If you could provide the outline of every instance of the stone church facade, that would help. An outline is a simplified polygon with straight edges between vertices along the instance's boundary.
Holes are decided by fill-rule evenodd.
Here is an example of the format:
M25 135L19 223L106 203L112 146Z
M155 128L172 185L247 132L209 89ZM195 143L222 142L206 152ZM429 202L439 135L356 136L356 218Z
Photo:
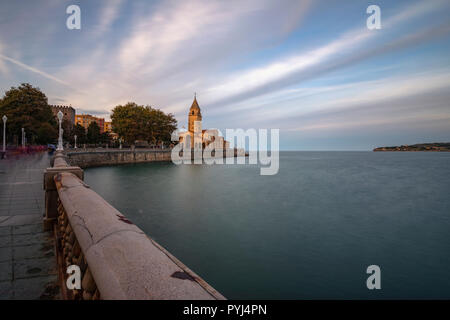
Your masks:
M219 136L219 131L216 129L212 129L202 130L202 117L201 110L199 106L195 96L192 104L189 110L188 119L188 130L179 134L180 138L180 143L188 144L189 148L205 149L206 147L213 148L217 151L219 148L224 150L229 149L229 141L224 140L223 136Z

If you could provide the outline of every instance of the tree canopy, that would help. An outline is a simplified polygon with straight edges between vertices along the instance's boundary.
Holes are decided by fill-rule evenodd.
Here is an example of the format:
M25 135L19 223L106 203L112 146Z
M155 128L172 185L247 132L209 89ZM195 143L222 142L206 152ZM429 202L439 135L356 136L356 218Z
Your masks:
M96 144L100 142L101 142L101 137L100 128L96 122L94 121L89 124L86 137L87 137L87 141L90 143Z
M23 83L18 87L11 87L0 100L0 118L4 115L8 116L7 127L7 132L8 140L15 135L21 137L21 128L25 129L27 139L32 143L39 143L44 144L56 141L58 133L56 121L52 112L51 108L48 104L48 100L44 93L39 89L27 83Z
M20 139L21 133L21 128L24 128L29 142L43 144L56 142L58 135L58 128L56 119L53 114L46 95L38 88L24 82L18 87L11 87L0 100L0 118L4 115L8 116L7 127L8 142L15 136ZM111 117L113 131L131 145L135 144L135 140L143 140L155 145L171 143L171 134L177 127L177 121L171 113L166 114L162 110L130 102L124 105L118 105L113 109ZM73 125L65 119L62 124L64 140L73 144L76 133L78 143L108 143L111 139L109 133L100 134L101 130L96 122L92 122L87 131L80 125Z
M73 137L73 131L74 127L72 123L68 120L67 119L63 119L62 122L63 136L63 140L66 141L71 141L72 143Z
M158 109L155 109L149 106L142 106L132 102L130 102L124 105L119 105L114 108L111 116L113 131L121 137L128 143L132 145L134 144L136 140L143 140L148 141L154 144L167 143L168 145L171 141L171 133L177 128L177 121L171 113L167 114Z
M82 144L87 143L86 132L85 128L79 124L76 124L73 128L73 136L76 135L77 135L77 144ZM72 144L72 139L71 142ZM73 142L74 144L74 141Z

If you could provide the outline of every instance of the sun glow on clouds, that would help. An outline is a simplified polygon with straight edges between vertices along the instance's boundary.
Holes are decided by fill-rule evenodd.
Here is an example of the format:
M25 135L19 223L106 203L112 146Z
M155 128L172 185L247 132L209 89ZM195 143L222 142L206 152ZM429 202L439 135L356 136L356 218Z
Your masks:
M448 119L448 100L450 96L450 67L446 70L435 70L431 72L411 74L407 76L392 76L370 81L361 81L344 84L315 87L305 87L293 89L286 89L260 97L250 99L236 105L232 111L236 113L247 113L252 112L253 116L244 123L250 127L253 122L261 123L263 127L273 127L282 126L287 131L321 130L326 128L331 129L360 126L359 124L365 123L369 124L376 118L386 118L388 124L392 121L394 113L397 118L414 116L417 120L424 116L433 116L440 115ZM229 121L225 112L223 112L224 122ZM301 108L297 105L301 100ZM276 108L272 107L276 104Z
M106 116L115 105L133 101L142 104L150 104L176 114L181 126L186 121L185 115L194 91L198 93L208 123L217 126L231 124L240 127L279 127L282 131L353 127L352 122L341 119L339 125L327 118L330 112L344 112L349 108L363 110L374 101L383 105L418 93L425 95L436 90L444 90L449 82L447 69L435 74L425 67L418 66L413 70L404 70L402 75L391 75L389 69L396 65L395 61L381 63L377 68L385 68L387 74L370 81L363 77L371 69L362 65L358 72L363 76L345 83L337 83L332 81L348 68L393 52L403 52L407 55L415 55L414 46L427 43L435 38L448 42L450 23L433 18L421 25L415 23L428 15L449 11L449 4L445 1L411 2L391 10L382 9L383 29L378 32L368 31L365 27L365 12L361 12L363 25L351 23L341 24L338 36L328 36L326 32L319 34L313 46L275 51L246 65L247 57L276 48L295 35L307 40L312 36L307 33L309 25L322 22L320 14L322 6L330 6L329 2L295 1L286 0L282 2L265 0L237 1L164 1L158 2L113 0L94 8L81 4L82 14L97 9L95 22L86 22L79 34L64 31L65 42L73 44L67 56L57 56L59 67L53 67L53 62L40 53L38 44L33 45L33 52L28 48L27 40L12 43L6 34L0 34L0 74L8 76L8 81L0 78L0 86L4 90L28 79L14 78L15 70L28 71L31 79L41 76L38 85L49 95L50 103L55 97L82 110L94 110ZM360 115L360 123L383 123L383 114ZM443 114L442 120L448 115L448 111L432 109ZM443 58L448 47L436 57ZM434 119L434 112L425 119ZM388 122L400 118L390 117ZM414 117L420 115L413 109Z
M300 112L293 112L286 130L293 131L317 130L358 127L371 125L390 124L397 121L401 123L416 122L431 120L447 121L449 126L450 113L442 115L441 111L445 110L450 93L450 70L443 72L435 69L435 73L414 75L407 78L403 77L386 78L374 81L355 83L348 87L328 88L331 93L334 89L347 97L323 102L306 101L304 110ZM438 93L447 93L443 95Z
M218 99L228 99L232 96L243 92L247 92L271 83L275 83L292 75L315 67L322 68L324 64L334 63L337 58L350 55L354 52L360 49L365 45L373 38L379 36L379 33L369 31L364 27L359 29L348 31L338 39L310 51L281 59L269 64L259 67L230 75L223 83L209 89L208 93ZM409 7L386 21L385 25L391 28L398 24L406 21L409 22L413 19L421 14L438 9L438 7L432 5L432 1L425 3L419 3ZM442 1L437 1L436 4L443 3Z

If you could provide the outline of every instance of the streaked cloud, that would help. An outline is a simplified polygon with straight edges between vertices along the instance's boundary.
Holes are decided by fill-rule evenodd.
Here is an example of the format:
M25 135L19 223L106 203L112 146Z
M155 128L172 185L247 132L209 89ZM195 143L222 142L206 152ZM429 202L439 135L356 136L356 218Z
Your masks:
M251 97L266 94L272 90L278 90L285 87L324 73L359 62L363 59L401 48L421 41L428 40L436 35L447 35L450 31L449 21L437 27L433 27L410 34L402 35L401 39L395 39L390 42L384 43L366 44L379 35L379 33L373 32L364 27L359 29L347 32L338 39L307 52L281 59L266 65L230 75L227 80L217 86L210 88L208 93L218 99L217 104L233 103ZM443 1L419 3L408 7L386 21L385 25L392 29L397 24L404 22L411 23L416 16L434 10L439 10L439 5L446 5Z
M331 100L320 103L313 99L305 99L304 111L291 112L289 117L277 116L273 117L274 122L283 122L287 131L297 131L301 132L314 130L318 131L368 127L389 124L398 123L399 126L407 123L411 126L421 125L435 121L441 125L445 124L450 129L450 115L448 103L450 96L450 70L443 72L436 69L434 73L410 75L409 77L391 77L373 81L354 83L350 86L338 86L334 88L329 88L328 94L337 91L345 97L339 99Z
M69 83L43 71L28 65L17 60L6 56L2 54L0 54L0 59L10 62L22 68L32 72L40 75L46 78L64 85L70 87Z
M98 25L96 26L95 33L96 36L99 36L107 32L111 25L116 21L120 14L120 10L124 0L109 0L107 5L103 6L99 18Z
M445 106L450 50L450 2L442 0L382 3L382 30L370 31L365 28L365 1L349 1L344 6L327 1L269 0L229 1L203 0L135 1L114 0L82 3L82 30L69 32L65 27L65 4L57 1L40 2L39 8L33 1L0 4L0 30L9 29L8 33L0 31L0 86L3 91L14 85L28 81L44 90L51 101L71 104L81 113L89 112L106 116L115 105L133 101L158 107L175 114L182 126L186 121L186 111L196 91L205 119L205 126L278 127L290 137L308 131L311 136L327 130L336 134L344 130L359 132L364 125L374 127L398 123L410 123L412 127L427 123L430 131L434 120L442 135L450 131L443 126L450 112ZM435 101L428 110L419 104ZM30 7L40 14L36 16L27 13ZM348 121L349 115L359 120Z

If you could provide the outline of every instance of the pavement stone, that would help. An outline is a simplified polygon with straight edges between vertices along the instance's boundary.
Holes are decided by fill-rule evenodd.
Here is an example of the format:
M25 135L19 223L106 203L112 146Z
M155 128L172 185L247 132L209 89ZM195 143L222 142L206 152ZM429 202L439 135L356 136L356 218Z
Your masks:
M12 262L10 261L0 262L0 281L11 281L12 279Z
M5 282L0 282L0 300L8 300L13 299L13 289L12 282L10 281L3 281Z
M3 262L12 261L12 247L8 246L6 247L1 247L0 250L0 263Z
M55 283L54 276L42 276L44 277L39 277L23 279L19 279L14 282L13 287L14 294L13 299L20 300L38 300L36 299L45 300L49 299L53 300L55 296L58 296L59 292L59 287Z
M0 300L19 299L59 299L59 288L57 284L57 267L54 249L54 239L51 233L43 232L44 194L42 187L43 171L50 165L50 157L45 153L38 153L28 155L8 156L6 160L0 160Z

